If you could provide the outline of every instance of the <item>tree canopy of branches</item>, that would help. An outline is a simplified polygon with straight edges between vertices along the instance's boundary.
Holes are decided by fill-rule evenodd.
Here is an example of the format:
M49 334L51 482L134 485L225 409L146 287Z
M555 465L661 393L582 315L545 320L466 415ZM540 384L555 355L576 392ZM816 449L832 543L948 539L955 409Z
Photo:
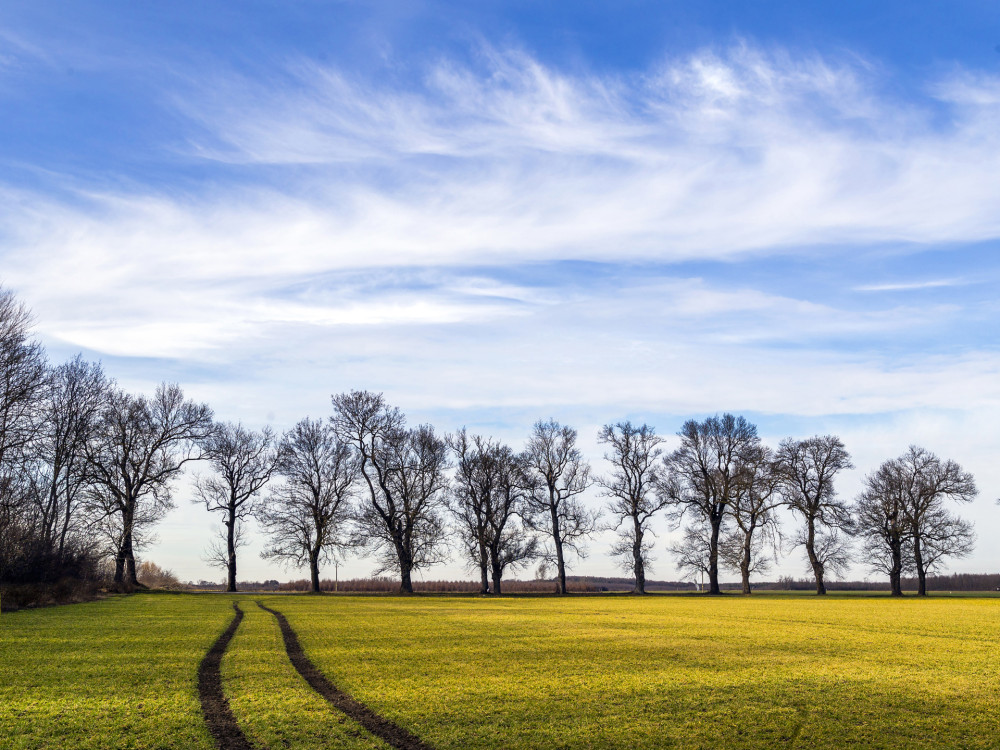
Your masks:
M904 499L907 522L910 526L914 565L918 581L918 595L926 595L926 579L928 571L945 556L964 556L971 552L975 539L967 523L948 512L944 505L945 500L970 502L979 494L973 476L952 460L944 460L924 449L913 445L898 459L906 482Z
M742 417L727 413L710 417L701 422L689 419L680 429L681 446L663 460L668 473L665 483L665 491L675 509L673 516L679 522L685 514L692 513L698 521L709 525L707 567L710 594L719 594L719 547L720 535L727 512L738 496L744 457L759 448L760 440L755 426Z
M464 428L447 440L456 458L456 475L450 489L450 508L457 521L462 549L479 572L481 594L489 593L492 577L492 592L497 595L502 593L502 576L506 569L526 565L537 553L537 538L522 524L531 490L523 456L517 454L507 445L477 435L469 436Z
M257 516L269 539L269 544L262 556L298 566L308 565L312 591L320 592L320 565L339 554L347 545L346 524L352 513L351 502L359 477L357 460L350 445L339 440L328 423L306 418L284 434L279 445L277 471L284 482L270 492Z
M850 530L851 520L848 505L837 497L833 480L841 470L853 468L849 454L838 436L826 435L801 440L785 439L779 446L776 458L782 478L781 491L786 505L802 518L803 526L793 539L794 544L804 548L816 582L817 595L826 594L825 574L843 569L849 559L845 540L840 533L842 529Z
M778 490L781 480L771 450L761 444L747 450L740 459L741 470L734 499L730 507L730 517L736 526L721 539L719 549L723 564L741 573L743 595L751 594L750 574L769 570L771 558L776 555L779 538L776 510L782 502Z
M212 474L198 478L195 483L197 499L211 512L222 514L226 548L212 558L221 557L227 572L227 592L237 591L237 547L241 538L240 526L257 511L256 502L275 469L276 457L274 434L267 426L260 432L247 429L241 425L225 422L214 425L210 435L203 442L204 457L212 470Z
M380 572L394 567L400 573L400 593L413 593L412 571L444 560L444 525L439 513L446 507L447 477L447 449L445 441L437 436L429 424L407 430L404 416L397 408L387 406L382 395L366 391L353 391L332 396L334 411L332 424L339 439L351 444L358 456L360 474L368 492L357 513L357 541L382 555Z
M525 451L526 468L534 489L528 500L530 514L528 518L530 527L546 534L551 540L551 547L546 547L541 554L556 566L559 593L566 594L566 554L570 549L582 558L586 554L581 542L596 531L598 517L581 503L579 496L591 485L590 468L576 445L577 431L550 419L535 423Z
M906 556L905 551L911 540L911 528L906 517L906 496L908 480L904 466L897 458L884 462L880 467L865 478L864 487L855 504L854 531L860 538L865 556L872 570L889 574L892 596L902 596L901 577L912 563L912 557Z
M614 467L608 475L597 478L596 482L610 500L608 508L617 522L611 528L619 532L619 540L612 550L613 554L624 561L622 567L631 572L635 578L634 594L645 594L645 574L650 561L651 542L646 539L652 517L668 506L670 499L661 486L663 468L661 460L663 439L656 435L654 428L646 424L638 426L626 421L602 426L597 440L609 448L604 458Z
M185 399L179 385L163 383L159 386L151 399L112 388L106 397L97 420L94 437L87 449L87 479L94 486L91 495L113 519L118 529L114 581L119 584L138 585L133 544L137 525L153 523L172 507L170 486L185 464L201 457L201 445L212 431L212 412L208 406Z

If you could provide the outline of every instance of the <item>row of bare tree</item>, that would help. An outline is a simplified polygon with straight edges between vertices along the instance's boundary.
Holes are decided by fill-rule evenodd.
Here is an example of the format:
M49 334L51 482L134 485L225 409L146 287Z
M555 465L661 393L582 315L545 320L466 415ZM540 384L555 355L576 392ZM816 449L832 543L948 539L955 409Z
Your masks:
M127 393L106 377L99 366L78 357L60 366L49 366L41 347L29 337L30 314L9 292L0 291L0 580L55 578L103 555L114 560L114 581L137 586L136 550L150 539L151 528L173 507L172 488L188 463L198 460L209 468L195 480L195 501L221 516L223 533L210 558L226 569L229 590L236 589L237 561L248 518L257 518L269 541L264 556L309 570L314 591L320 588L320 565L352 551L377 557L378 571L398 572L402 592L412 592L412 572L445 560L455 548L479 574L481 591L500 594L505 573L537 561L555 571L560 591L566 593L567 557L585 555L584 541L601 528L618 533L613 553L635 578L635 592L643 593L652 550L651 521L662 514L685 533L671 549L681 569L708 577L709 591L718 594L720 566L739 571L748 594L751 574L763 571L785 541L779 522L779 509L787 508L800 519L788 543L804 549L821 595L827 574L841 570L860 553L869 565L888 574L898 595L902 576L916 573L923 594L926 575L946 557L968 554L974 541L971 526L948 510L947 501L970 501L977 493L973 478L956 464L916 447L867 476L863 493L850 505L835 494L834 478L852 463L842 442L835 435L783 441L772 451L745 418L726 414L683 424L678 448L668 453L653 427L623 422L604 426L599 435L610 471L595 476L578 448L576 431L553 420L536 422L523 451L463 430L442 437L429 425L408 426L403 413L374 392L352 391L332 396L333 415L324 420L304 419L282 435L215 420L210 407L186 399L178 385L162 384L152 397ZM580 496L593 486L607 499L600 512L587 508Z

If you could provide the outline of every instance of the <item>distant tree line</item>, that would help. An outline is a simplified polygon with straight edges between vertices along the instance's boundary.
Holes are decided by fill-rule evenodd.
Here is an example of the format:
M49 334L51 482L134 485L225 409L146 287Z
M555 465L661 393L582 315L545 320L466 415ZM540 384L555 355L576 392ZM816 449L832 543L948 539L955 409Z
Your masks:
M838 496L834 480L853 463L841 439L832 435L783 440L774 448L764 445L755 426L741 416L725 414L684 422L671 452L652 426L624 421L603 426L597 437L606 450L604 471L596 474L580 452L577 431L552 419L535 422L522 451L491 437L460 431L442 436L432 425L408 425L404 414L376 392L352 391L332 395L329 417L303 420L281 435L215 419L210 406L187 400L177 384L162 383L151 396L127 392L81 356L54 366L30 334L31 316L10 292L0 290L0 582L48 581L93 575L106 563L114 583L126 589L139 585L135 553L152 540L153 527L174 505L172 488L187 465L197 461L206 469L195 481L194 500L221 519L221 531L208 560L226 570L227 590L236 591L238 550L246 543L246 520L256 518L268 540L263 556L309 572L312 591L322 590L321 568L350 554L371 556L377 563L374 575L395 574L400 592L413 592L413 574L458 553L478 576L478 592L502 594L509 573L537 564L540 576L553 575L560 593L567 593L567 572L599 529L615 532L613 556L634 581L633 593L644 594L653 548L652 521L663 517L683 534L668 550L685 575L707 577L707 591L720 593L720 570L739 572L743 593L751 593L751 578L765 573L783 548L802 549L818 594L827 593L827 580L857 561L886 576L895 596L912 575L920 595L946 559L969 555L975 540L972 525L954 513L953 505L970 502L978 493L973 477L956 463L914 446L870 473L853 503ZM605 500L601 508L589 508L582 498L591 487ZM797 524L788 531L778 522L781 508L790 511Z

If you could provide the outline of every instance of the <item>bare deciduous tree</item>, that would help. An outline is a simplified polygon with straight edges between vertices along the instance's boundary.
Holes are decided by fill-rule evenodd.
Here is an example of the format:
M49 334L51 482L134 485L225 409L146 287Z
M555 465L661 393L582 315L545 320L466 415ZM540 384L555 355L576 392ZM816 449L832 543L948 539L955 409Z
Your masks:
M96 424L95 433L87 448L87 478L96 490L94 494L117 519L120 532L116 554L114 580L119 584L138 585L133 542L137 524L153 522L171 507L170 485L187 462L201 458L200 444L211 434L212 412L208 406L184 399L182 390L175 384L160 384L152 398L132 395L114 388L107 395Z
M664 493L668 495L675 510L672 517L679 523L685 514L692 513L698 521L708 524L708 570L710 594L719 594L719 542L724 520L732 504L738 497L742 458L758 448L760 442L755 426L742 417L727 413L707 418L702 422L687 420L678 434L682 438L680 447L664 459L667 474L664 483Z
M47 393L42 409L42 423L35 446L40 489L35 498L44 541L54 550L57 560L63 557L70 534L80 531L85 522L81 512L81 502L86 480L86 448L93 435L98 416L109 386L99 364L87 362L79 356L53 369L49 375Z
M667 507L670 501L669 495L662 492L661 474L663 469L661 460L663 439L655 433L655 429L647 424L636 426L628 421L603 426L598 436L598 442L611 448L604 456L614 467L609 475L595 480L603 489L603 494L611 499L608 509L618 522L609 528L619 532L619 541L612 549L613 553L624 561L622 567L632 572L635 578L634 594L645 594L645 575L647 566L651 562L650 553L652 546L646 538L652 517Z
M904 496L906 517L909 524L915 570L918 580L918 595L926 595L926 577L928 570L928 554L936 564L945 556L962 556L970 552L973 538L965 522L949 514L942 506L947 499L968 503L977 496L978 492L973 476L952 460L944 460L924 449L913 445L897 460L902 477L905 481Z
M357 541L381 554L381 571L396 568L401 576L401 593L413 593L412 571L445 560L443 551L444 527L439 513L446 505L446 489L447 447L428 424L406 430L404 417L398 409L387 405L382 395L364 391L351 392L332 396L334 411L332 424L339 438L351 444L358 455L361 475L368 492L357 514Z
M270 492L257 517L269 538L269 545L263 553L264 559L275 559L298 566L308 565L312 591L320 592L320 564L337 557L349 546L345 533L347 521L352 515L351 503L357 484L359 467L350 445L338 439L330 425L308 418L301 421L283 435L279 449L278 472L284 483Z
M201 502L209 512L222 514L225 540L225 548L222 563L227 572L227 592L237 591L237 543L242 524L256 512L260 492L269 481L275 469L277 457L273 432L267 427L258 432L229 422L214 425L211 433L203 442L204 456L213 473L196 479L195 486L197 502Z
M750 577L752 573L769 570L771 558L775 556L779 538L776 510L782 500L778 492L781 478L774 461L772 451L763 445L758 445L749 449L740 459L741 468L736 495L730 507L730 515L736 527L720 541L720 555L724 563L741 574L743 595L751 594Z
M576 445L577 431L568 426L564 426L553 420L541 421L535 423L525 451L527 469L535 488L529 499L530 514L528 518L530 526L550 537L553 545L542 552L556 567L559 593L566 594L566 552L572 550L579 556L586 556L582 542L596 531L598 516L583 505L578 496L590 486L590 469Z
M876 470L865 478L864 487L855 504L854 530L861 540L866 560L871 569L889 574L892 596L903 596L901 580L908 563L912 565L912 558L904 553L911 542L911 526L906 518L907 490L910 480L903 464L897 458L885 462Z
M681 539L668 547L669 552L674 556L676 568L684 574L690 575L696 583L706 575L710 575L710 563L712 551L711 534L711 528L702 523L687 526L683 531Z
M794 544L804 548L816 582L817 594L826 594L825 574L840 569L847 554L844 546L846 542L838 530L850 528L851 521L848 505L837 497L834 486L834 478L841 470L853 468L849 454L838 436L828 435L799 440L785 439L779 446L776 458L782 477L782 492L785 504L802 518L803 526L794 538Z
M531 489L525 470L525 460L506 445L477 435L469 436L464 428L447 440L457 459L455 479L451 486L450 507L458 522L463 547L471 563L480 570L481 594L490 593L489 579L492 578L492 592L501 595L502 577L505 570L527 564L537 554L537 539L522 523Z

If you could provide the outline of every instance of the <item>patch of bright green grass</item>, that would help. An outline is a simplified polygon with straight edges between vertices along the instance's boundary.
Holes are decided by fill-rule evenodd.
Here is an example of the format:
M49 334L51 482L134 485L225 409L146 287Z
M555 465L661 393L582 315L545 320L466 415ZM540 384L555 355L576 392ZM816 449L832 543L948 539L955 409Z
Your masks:
M22 750L85 748L168 748L209 750L213 745L202 718L197 693L197 668L203 656L233 616L229 599L215 596L139 595L83 604L7 613L0 616L0 748Z
M444 598L268 597L266 603L285 612L312 660L340 687L439 748L688 748L796 746L814 748L869 747L878 748L997 747L1000 713L996 696L1000 667L1000 601L993 599L936 599L652 596L500 599Z
M363 749L388 747L333 707L313 691L288 660L279 627L275 618L255 605L252 600L241 598L240 603L246 615L222 660L223 685L232 711L249 739L259 747L310 750L317 748L336 748Z

